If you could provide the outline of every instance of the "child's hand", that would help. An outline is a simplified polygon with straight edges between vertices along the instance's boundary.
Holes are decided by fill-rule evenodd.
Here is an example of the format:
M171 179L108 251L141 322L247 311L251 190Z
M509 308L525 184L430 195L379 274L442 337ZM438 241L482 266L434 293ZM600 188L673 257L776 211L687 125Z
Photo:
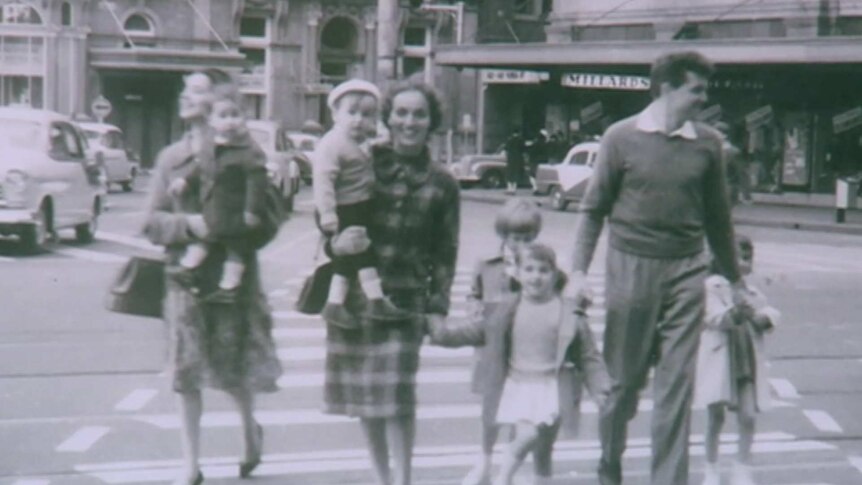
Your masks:
M244 212L243 217L245 225L249 227L255 227L261 224L261 221L259 217L253 213L249 212Z
M186 191L188 185L185 179L181 178L176 178L170 182L168 189L169 194L173 196L179 196Z
M763 333L771 329L773 326L772 322L769 316L763 313L757 312L751 320L751 321L755 328L759 333Z
M320 215L319 225L321 230L326 236L331 237L338 233L339 220L334 214L324 213Z
M431 338L433 344L435 340L435 337L438 333L438 329L444 325L445 325L445 316L438 314L427 314L425 317L426 332Z
M563 297L567 299L575 301L579 308L586 308L593 302L593 295L585 274L581 272L574 272L571 276L568 283L565 287Z

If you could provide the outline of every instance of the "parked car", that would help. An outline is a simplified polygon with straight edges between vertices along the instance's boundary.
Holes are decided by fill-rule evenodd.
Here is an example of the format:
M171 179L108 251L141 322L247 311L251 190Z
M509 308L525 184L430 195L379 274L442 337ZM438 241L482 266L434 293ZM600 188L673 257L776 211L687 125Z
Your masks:
M302 156L294 147L280 123L273 121L250 120L247 124L252 137L264 151L267 157L266 168L271 181L284 197L285 207L288 212L293 210L293 200L300 187L300 166L297 159Z
M104 167L108 185L119 184L126 193L133 190L135 181L140 172L140 166L136 156L126 146L122 130L113 125L102 123L78 121L78 125L83 131L87 139L89 150L96 159L96 162Z
M456 162L451 165L450 169L452 173L461 183L468 184L478 184L485 188L500 188L504 186L506 181L506 160L503 152L492 154L480 154L464 155Z
M73 228L80 243L93 241L103 204L103 193L96 173L97 167L87 163L83 136L68 117L51 111L26 108L0 108L0 234L17 236L28 252L38 252L44 249L50 239L61 229Z
M319 137L312 134L299 132L288 132L287 135L294 148L299 151L303 156L296 161L299 163L301 176L302 180L309 186L312 182L312 168L311 155L314 150L319 139Z
M593 141L578 144L571 148L561 162L557 164L542 164L538 166L536 178L537 192L544 194L550 194L551 206L557 210L565 210L571 201L580 200L593 171L600 143Z

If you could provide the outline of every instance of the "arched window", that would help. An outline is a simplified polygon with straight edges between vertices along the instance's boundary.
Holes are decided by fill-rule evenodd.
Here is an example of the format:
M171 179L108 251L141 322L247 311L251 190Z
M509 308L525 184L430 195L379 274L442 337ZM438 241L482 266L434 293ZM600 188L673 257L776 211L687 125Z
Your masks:
M322 47L333 50L340 51L355 52L358 38L358 34L356 26L351 20L344 17L335 17L326 23L321 32L321 41Z
M10 3L2 6L2 11L0 11L0 24L42 24L42 18L38 11L32 6L21 3Z
M72 22L72 11L70 3L68 1L64 1L61 7L61 24L64 26L71 26Z
M350 66L357 62L361 57L358 52L359 34L356 25L351 19L344 17L335 17L327 21L321 31L320 38L321 45L319 54L320 70L323 81L335 83L342 81L350 76Z
M129 34L141 36L153 36L155 32L152 21L147 16L143 14L136 13L128 17L124 23L124 30Z

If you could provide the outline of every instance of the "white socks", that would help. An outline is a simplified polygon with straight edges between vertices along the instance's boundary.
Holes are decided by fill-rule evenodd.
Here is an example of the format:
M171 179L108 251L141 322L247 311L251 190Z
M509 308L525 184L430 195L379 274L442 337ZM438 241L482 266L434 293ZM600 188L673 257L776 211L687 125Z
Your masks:
M382 299L384 296L382 289L381 282L377 269L372 267L373 268L364 268L359 270L358 275L363 290L367 298L371 300Z
M349 281L344 276L337 274L333 274L328 294L327 303L343 305L346 299Z
M218 286L223 289L230 290L237 288L240 284L244 272L245 266L242 262L228 260L224 263L221 280Z
M208 253L208 249L206 245L202 244L190 244L187 248L179 263L184 269L193 269L199 267L207 257Z

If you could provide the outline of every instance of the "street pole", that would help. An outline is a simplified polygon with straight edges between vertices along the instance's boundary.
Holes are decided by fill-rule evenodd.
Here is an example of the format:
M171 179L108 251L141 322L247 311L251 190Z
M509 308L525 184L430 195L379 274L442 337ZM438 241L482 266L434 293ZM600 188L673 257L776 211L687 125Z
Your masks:
M375 80L380 87L385 88L397 77L396 68L397 52L399 44L400 18L400 8L398 0L378 0L377 9L377 71Z

